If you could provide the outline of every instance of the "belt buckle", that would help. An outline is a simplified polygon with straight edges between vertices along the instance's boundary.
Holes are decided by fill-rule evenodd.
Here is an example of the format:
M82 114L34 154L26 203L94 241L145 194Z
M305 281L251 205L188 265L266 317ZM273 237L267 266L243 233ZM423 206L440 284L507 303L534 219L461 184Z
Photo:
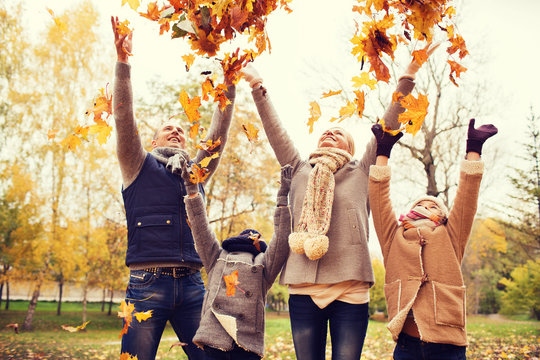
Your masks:
M173 277L175 278L179 278L185 275L184 268L174 267L173 270Z

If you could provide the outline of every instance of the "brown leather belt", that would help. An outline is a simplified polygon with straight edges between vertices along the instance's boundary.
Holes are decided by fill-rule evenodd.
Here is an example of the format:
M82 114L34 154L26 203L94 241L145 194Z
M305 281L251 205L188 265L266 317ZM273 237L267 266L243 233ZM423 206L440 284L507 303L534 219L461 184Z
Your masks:
M197 270L187 267L156 267L154 268L148 268L142 269L142 271L149 272L156 276L163 275L167 275L171 276L175 278L179 278L190 275L194 274Z

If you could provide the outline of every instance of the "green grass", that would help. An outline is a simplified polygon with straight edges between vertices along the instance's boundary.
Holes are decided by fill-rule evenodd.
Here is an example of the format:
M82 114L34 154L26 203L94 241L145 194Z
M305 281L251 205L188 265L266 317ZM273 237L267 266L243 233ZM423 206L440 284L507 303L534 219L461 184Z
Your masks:
M117 306L113 306L113 316L108 316L100 311L100 304L89 304L88 309L88 330L84 332L70 333L61 329L62 324L75 326L81 324L81 305L76 303L67 303L62 306L63 310L62 316L56 316L56 304L44 302L38 304L33 325L34 331L15 334L12 329L6 327L7 323L23 323L26 312L27 302L11 302L9 311L0 310L0 359L68 359L72 360L83 359L119 359L120 341L118 336L122 327L122 320L116 317ZM540 357L540 323L536 321L518 321L500 317L492 318L481 316L469 316L467 325L470 344L467 353L468 359L531 359ZM268 313L266 331L266 359L295 359L289 321L286 315L278 316L274 313ZM383 322L370 321L362 359L391 359L394 344ZM172 329L167 326L158 351L157 359L166 360L186 360L181 347L169 348L178 341ZM330 358L331 350L328 344L327 358Z

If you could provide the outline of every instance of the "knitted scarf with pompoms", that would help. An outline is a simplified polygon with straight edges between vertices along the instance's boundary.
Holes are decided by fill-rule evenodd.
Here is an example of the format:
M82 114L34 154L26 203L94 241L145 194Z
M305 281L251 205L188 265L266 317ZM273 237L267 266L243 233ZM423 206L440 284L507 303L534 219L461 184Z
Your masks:
M329 243L326 234L329 229L334 195L334 188L335 184L334 173L338 170L350 160L352 156L346 151L338 148L326 147L318 148L318 149L310 155L309 162L313 167L309 176L300 219L296 231L289 236L289 244L292 251L300 254L305 253L308 258L315 260L321 257L327 252Z

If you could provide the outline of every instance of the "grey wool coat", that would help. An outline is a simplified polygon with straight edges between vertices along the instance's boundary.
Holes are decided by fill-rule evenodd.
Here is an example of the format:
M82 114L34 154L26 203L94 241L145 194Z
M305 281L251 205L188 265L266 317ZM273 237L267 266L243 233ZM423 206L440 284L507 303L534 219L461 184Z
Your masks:
M235 343L243 349L264 356L265 302L266 295L283 266L289 252L288 237L291 231L291 217L289 207L282 206L276 208L274 218L274 235L266 251L255 256L247 252L228 252L221 247L209 225L203 200L200 194L193 198L184 197L187 212L197 250L208 275L206 290L199 328L192 341L200 347L208 346L225 351L232 350ZM236 270L238 271L238 285L244 292L237 289L234 296L226 296L227 288L223 277L230 274Z
M376 161L376 143L373 136L360 160L354 159L347 163L335 173L335 187L330 226L327 235L329 239L329 250L323 257L317 260L311 260L304 255L290 252L280 279L280 284L333 284L349 280L356 280L374 284L374 278L368 246L368 225L369 209L368 190L369 168ZM290 204L293 217L293 226L295 230L301 217L302 207L312 166L307 160L303 160L283 126L270 100L267 89L261 87L251 92L258 110L267 137L281 166L289 164L294 168L290 193ZM393 103L384 114L385 123L392 128L397 128L397 117L404 109L397 103ZM396 91L406 95L410 93L414 87L414 80L403 76L398 83Z

